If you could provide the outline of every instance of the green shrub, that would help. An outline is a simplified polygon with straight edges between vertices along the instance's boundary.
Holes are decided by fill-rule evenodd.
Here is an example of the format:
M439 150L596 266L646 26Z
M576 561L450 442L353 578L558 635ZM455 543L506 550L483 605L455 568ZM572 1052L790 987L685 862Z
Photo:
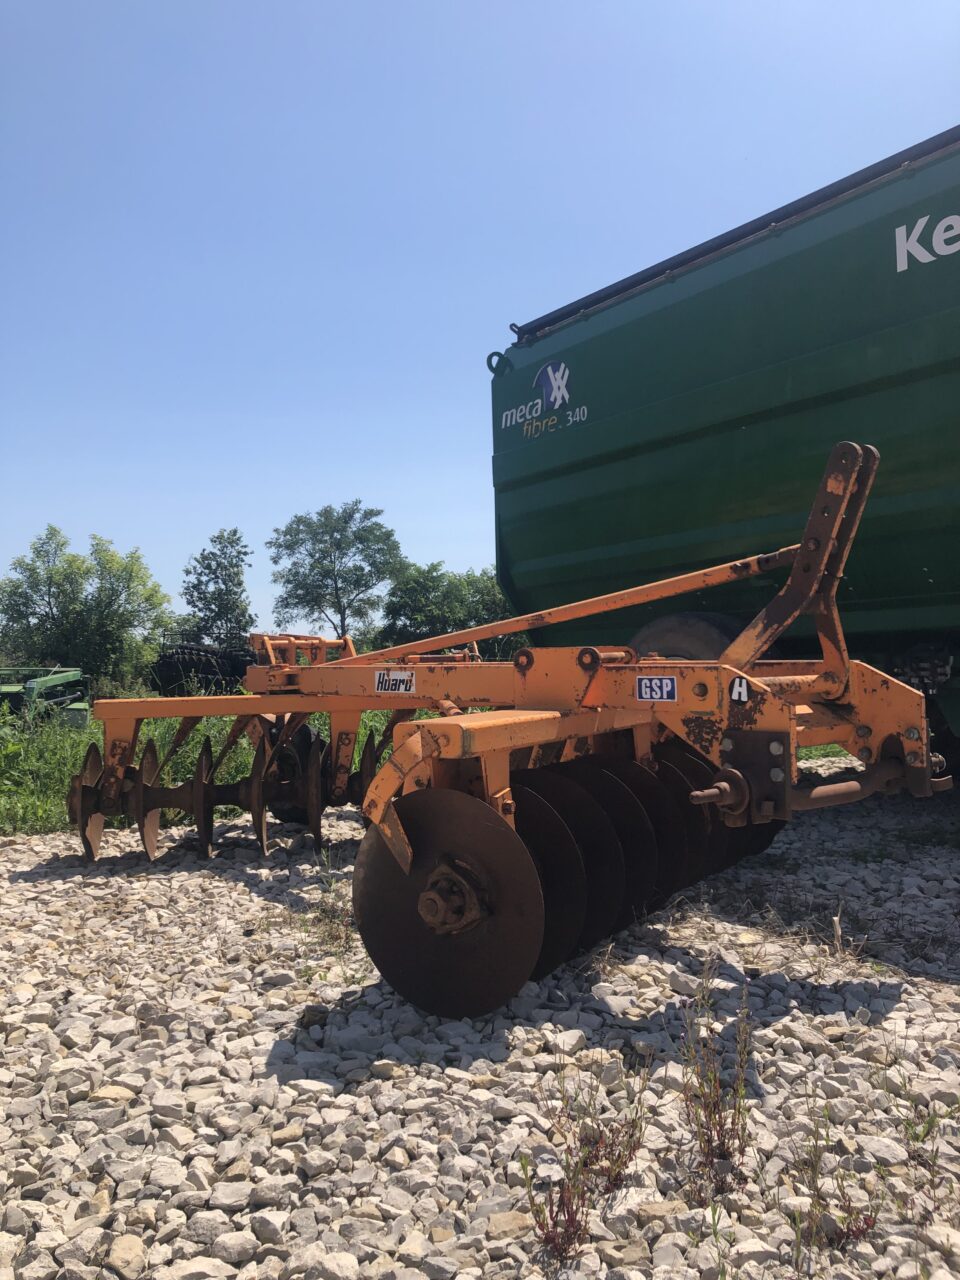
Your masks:
M69 829L66 800L71 778L80 770L89 744L94 741L102 750L102 726L92 719L83 729L69 725L56 710L42 710L30 715L14 715L0 707L0 834L35 834ZM200 723L166 769L163 782L173 786L192 777L202 738L209 734L215 759L233 723L230 718L210 717ZM249 739L243 734L217 773L218 782L236 782L250 773L254 751ZM180 722L176 717L145 720L141 728L137 756L150 738L154 739L160 761L164 758ZM390 713L378 710L364 713L355 754L354 768L369 730L379 741ZM329 717L321 712L310 719L313 726L325 739L329 736ZM163 811L163 824L185 821L176 811Z

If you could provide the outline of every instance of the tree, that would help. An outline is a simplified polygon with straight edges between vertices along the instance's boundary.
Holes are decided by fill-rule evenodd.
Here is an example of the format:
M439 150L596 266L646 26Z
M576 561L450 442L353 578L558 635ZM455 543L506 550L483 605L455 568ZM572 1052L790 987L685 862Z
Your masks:
M251 550L245 543L238 528L221 529L211 537L209 546L190 559L184 570L183 597L195 620L190 629L197 639L220 645L235 643L252 629L254 620L245 583L245 570L251 560Z
M493 569L471 570L460 573L444 569L440 561L426 565L406 564L392 582L383 605L383 623L373 642L379 648L482 625L508 617L511 610L497 583ZM487 659L504 659L528 641L525 635L480 641L480 653Z
M320 626L327 624L339 638L369 622L381 601L380 589L404 564L395 533L379 521L382 510L363 507L359 498L336 507L328 504L312 514L295 515L284 527L275 529L273 538L266 542L276 569L272 576L279 589L274 609L278 626L286 626L298 618Z
M89 555L69 551L69 541L61 530L51 525L30 544L29 554L13 560L9 576L0 580L0 648L22 662L38 665L78 666L92 676L126 683L139 678L152 656L152 648L167 620L168 598L152 577L138 549L122 555L108 539L91 535Z
M419 566L408 562L398 573L391 584L383 603L383 622L376 636L376 645L384 647L460 629L468 624L469 608L463 576L445 570L441 561Z
M470 570L463 575L469 603L470 626L476 626L508 618L515 612L498 584L494 568L488 567L475 572ZM530 644L530 637L523 632L479 642L479 650L484 658L490 660L505 660L511 658L515 651Z

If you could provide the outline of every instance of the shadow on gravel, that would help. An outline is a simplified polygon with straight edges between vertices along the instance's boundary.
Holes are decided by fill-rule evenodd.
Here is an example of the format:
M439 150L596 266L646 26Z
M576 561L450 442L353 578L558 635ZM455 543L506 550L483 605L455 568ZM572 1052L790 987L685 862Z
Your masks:
M650 1014L634 1016L615 1011L594 989L604 978L598 958L587 956L561 970L533 996L523 995L486 1020L457 1023L426 1017L397 998L385 983L351 990L330 1006L311 1006L275 1041L265 1070L282 1080L328 1077L330 1054L343 1065L356 1055L356 1073L347 1071L348 1088L370 1078L369 1059L466 1067L477 1061L502 1061L508 1056L513 1029L537 1030L545 1023L584 1031L590 1048L618 1047L630 1055L648 1056L655 1065L680 1061L690 997L675 997ZM930 878L932 868L959 864L960 798L955 794L927 803L881 797L842 811L805 816L793 843L778 840L766 853L704 883L701 898L671 905L675 921L689 912L746 928L774 929L781 941L822 938L838 905L836 890L816 878L836 860L853 866L855 878L873 875L877 882L856 909L845 903L844 928L873 925L867 909L872 901L890 916L891 926L908 956L928 945L931 936L921 895L914 914L889 910L896 885L911 877ZM11 880L39 882L129 876L162 878L176 874L206 872L241 885L264 900L297 913L317 911L317 901L304 895L328 884L329 871L349 862L362 831L358 823L356 834L334 845L329 865L319 864L310 839L270 863L253 843L234 839L228 849L202 861L186 839L151 862L141 852L128 852L87 865L80 857L54 858L11 874ZM720 1039L734 1037L733 1020L740 991L753 980L766 991L751 1013L755 1033L773 1028L798 1012L816 1020L843 1012L867 1026L879 1026L902 998L902 986L889 972L917 973L909 963L898 965L886 958L877 978L823 983L792 978L780 968L758 969L724 958L723 946L716 972L718 1017L727 1020ZM703 962L695 951L675 945L655 919L613 940L616 966L667 961L689 975L699 975ZM960 875L955 889L942 889L938 905L950 908L954 930L960 908ZM310 1025L323 1031L319 1041L310 1036ZM861 960L871 952L863 947L852 955ZM710 951L710 939L704 936L700 951ZM823 1034L824 1052L831 1052L829 1039Z
M924 801L905 796L875 796L860 804L799 816L762 855L739 863L732 871L703 881L672 906L672 919L681 925L687 916L757 929L783 942L820 944L835 952L835 916L839 922L844 956L887 976L893 974L951 985L960 984L960 792L952 791Z
M240 884L257 896L297 913L316 911L317 903L304 896L304 890L326 888L330 870L338 871L346 861L352 861L355 845L363 833L358 819L356 839L345 839L334 844L328 852L328 861L321 866L309 836L302 847L283 849L279 857L264 856L255 840L236 840L209 858L201 859L192 840L188 837L164 849L155 861L150 861L144 852L134 850L115 855L108 853L96 862L87 862L82 855L55 856L24 870L13 870L9 876L10 882L66 882L78 879L89 881L125 878L162 879L184 873L211 873L227 881Z
M501 1062L509 1056L514 1030L538 1031L545 1023L584 1031L589 1049L619 1050L629 1071L682 1063L684 1037L693 997L676 995L650 1014L633 1016L612 1013L593 992L597 975L565 969L557 972L557 988L548 990L525 1016L512 1013L512 1005L483 1020L446 1021L420 1013L399 999L383 981L353 990L328 1006L307 1006L296 1025L274 1043L264 1067L282 1083L311 1078L331 1080L331 1055L337 1059L337 1074L347 1093L375 1078L368 1059L400 1065L470 1068L477 1062ZM763 987L763 997L750 1004L750 1023L754 1036L802 1014L814 1020L782 1027L784 1038L799 1038L801 1048L836 1056L844 1047L836 1041L879 1026L901 1001L903 990L899 982L878 979L820 982L793 979L779 969L761 970L725 959L720 955L710 976L714 1012L723 1027L717 1037L724 1052L735 1049L737 1012L744 989L749 993L753 983ZM656 925L647 925L640 940L621 939L616 950L619 964L662 963L668 949L671 963L696 979L703 973L704 961L693 952L672 946ZM754 1097L765 1093L751 1055L745 1079ZM852 1024L847 1028L834 1017L844 1012ZM322 1028L322 1039L314 1041L309 1028ZM374 1005L367 1000L370 992L380 997ZM386 1030L384 1020L397 1019ZM783 996L779 1004L770 992Z

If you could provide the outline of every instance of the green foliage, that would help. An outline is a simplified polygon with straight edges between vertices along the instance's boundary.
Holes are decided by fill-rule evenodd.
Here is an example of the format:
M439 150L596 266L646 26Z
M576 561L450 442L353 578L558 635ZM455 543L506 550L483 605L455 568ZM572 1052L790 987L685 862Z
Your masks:
M498 585L492 568L459 573L445 570L440 561L424 565L406 564L393 580L383 604L383 623L376 637L377 648L465 629L500 620L510 615L509 606ZM496 638L479 642L482 657L495 660L508 657L528 640L522 635Z
M68 825L65 800L71 776L78 772L88 745L102 737L99 724L91 724L82 728L69 725L58 711L39 711L31 716L15 716L0 709L0 834L17 833L29 834L65 829Z
M554 1263L562 1263L577 1251L590 1234L589 1214L601 1210L600 1199L614 1196L620 1189L643 1142L647 1118L643 1098L649 1079L646 1069L631 1081L621 1074L619 1093L633 1099L611 1117L609 1102L596 1076L578 1071L570 1081L562 1064L557 1072L560 1098L552 1107L540 1087L544 1114L549 1114L559 1148L558 1156L562 1177L544 1187L537 1186L528 1154L519 1156L529 1210L545 1256Z
M147 664L166 619L168 598L154 580L137 549L122 555L109 540L93 535L88 556L70 551L67 537L52 524L30 544L29 554L13 560L10 575L0 581L0 648L25 664L77 666L95 678L105 677L123 682L133 679Z
M102 749L102 726L94 720L83 728L71 726L57 710L39 711L32 715L14 715L0 707L0 834L32 834L69 829L66 802L71 777L80 770L88 745L93 741ZM229 717L212 717L204 719L165 770L163 782L173 784L191 779L203 736L210 736L215 757L233 723ZM217 773L218 782L236 782L251 773L254 749L244 735L229 754ZM163 759L179 724L178 718L145 720L140 733L141 749L151 737L157 746L158 756ZM364 712L352 767L358 767L360 752L370 730L379 741L390 714L380 710ZM310 717L314 728L329 739L329 717L322 713ZM193 821L171 811L163 811L163 824ZM431 712L420 712L417 718L433 716ZM122 819L109 825L126 825Z
M740 1168L746 1154L748 1141L746 1081L753 1035L747 990L744 986L734 1028L732 1079L724 1071L725 1046L721 1033L714 1031L713 986L716 977L717 961L713 956L706 963L696 992L686 1010L682 1046L684 1110L696 1138L697 1156L692 1173L692 1189L701 1204L707 1204L745 1180Z
M239 529L221 529L211 537L210 544L191 559L185 567L182 595L193 616L186 628L190 639L224 645L237 642L247 635L253 627L254 620L245 583L245 570L251 561L251 551L244 541Z
M69 725L58 711L38 712L30 716L5 713L0 708L0 834L12 833L31 834L68 829L66 799L71 777L79 771L89 743L94 742L102 748L102 726L94 720L82 728ZM214 717L203 720L165 772L164 782L177 783L191 778L202 737L210 735L215 756L230 728L231 719ZM217 776L219 781L234 782L249 774L254 753L248 740L243 737L221 766ZM180 721L174 718L144 721L141 731L141 745L153 737L162 760ZM164 812L165 823L177 819L173 813Z
M266 542L276 569L272 578L279 588L275 606L277 624L282 627L302 618L318 626L328 625L339 638L368 622L381 602L380 589L402 567L403 559L395 533L379 521L382 510L363 507L359 498L336 507L328 504L312 514L295 515L285 526L274 530L274 537Z
M20 782L20 766L22 755L22 746L9 716L3 712L2 706L0 706L0 797L11 794Z

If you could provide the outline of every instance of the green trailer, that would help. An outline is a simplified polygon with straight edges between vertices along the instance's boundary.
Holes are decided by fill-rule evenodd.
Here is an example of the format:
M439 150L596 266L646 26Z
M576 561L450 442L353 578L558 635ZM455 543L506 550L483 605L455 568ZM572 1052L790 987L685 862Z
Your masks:
M531 611L788 544L803 521L804 504L831 444L842 438L871 441L882 453L879 478L840 593L841 610L853 651L933 694L955 733L960 733L960 128L956 128L677 256L514 329L515 343L488 359L492 380L497 559L499 580L517 611ZM672 656L714 657L733 624L758 612L774 584L760 577L713 593L665 605L570 625L553 643L629 643ZM811 640L801 631L782 645L785 655L805 653Z
M81 727L87 723L89 716L89 677L78 668L0 668L0 706L15 712L57 708L68 722Z

